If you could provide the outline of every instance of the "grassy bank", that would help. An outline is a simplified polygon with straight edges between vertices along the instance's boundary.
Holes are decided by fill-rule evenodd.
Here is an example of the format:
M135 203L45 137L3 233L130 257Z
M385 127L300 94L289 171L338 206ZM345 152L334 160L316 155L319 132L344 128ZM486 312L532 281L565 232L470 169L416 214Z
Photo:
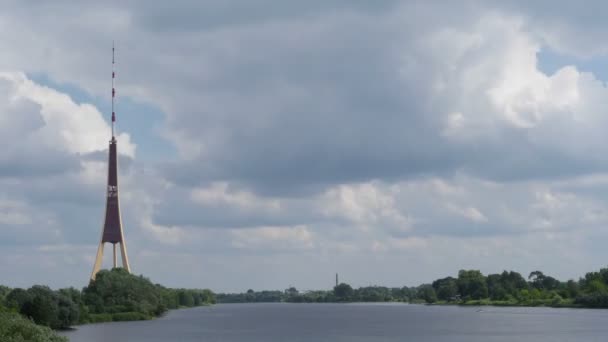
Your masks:
M145 313L130 311L132 312L120 312L111 314L107 313L89 314L86 322L79 323L80 325L85 324L89 324L111 322L137 321L150 320L160 317L144 314ZM173 308L170 310L175 310L188 309L193 307L181 306L177 308ZM206 303L199 305L196 307L203 306L211 306L211 303Z
M546 300L540 299L531 301L503 300L492 300L485 298L487 299L460 301L437 301L433 303L426 303L428 305L445 305L468 306L486 306L509 307L540 307L563 308L584 308L586 307L576 303L574 299L560 300L559 301L553 300Z

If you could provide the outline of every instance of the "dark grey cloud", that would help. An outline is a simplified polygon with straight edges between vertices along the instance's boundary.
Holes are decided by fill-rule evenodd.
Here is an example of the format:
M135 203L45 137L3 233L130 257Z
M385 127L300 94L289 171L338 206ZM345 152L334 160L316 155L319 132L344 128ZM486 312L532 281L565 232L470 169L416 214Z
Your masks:
M608 52L608 47L603 38L608 31L608 25L602 15L608 10L608 6L604 1L594 0L578 3L566 1L543 1L492 1L492 7L511 14L526 18L528 28L543 39L550 47L563 53L587 59L593 56L605 56Z
M505 180L521 180L574 175L596 170L606 170L606 161L575 153L538 141L534 131L569 129L559 124L531 128L513 127L497 119L487 136L467 141L447 140L444 134L446 115L463 101L480 102L472 112L492 118L500 116L484 96L495 80L490 75L482 75L481 84L473 93L463 94L458 88L477 63L492 63L493 51L499 51L509 37L500 33L467 50L465 56L448 56L458 49L429 42L440 29L432 24L423 24L413 12L427 21L465 35L475 31L478 11L470 12L468 24L460 20L442 21L446 13L435 13L417 3L398 8L403 16L388 12L384 21L378 22L374 17L350 13L317 15L310 23L302 20L224 32L212 32L204 36L209 53L203 53L204 63L197 83L193 84L200 92L195 101L177 104L175 116L169 119L169 128L186 143L201 144L204 152L192 159L167 167L166 177L179 184L194 185L213 180L229 180L243 183L264 194L302 193L307 186L313 192L334 184L367 181L375 179L394 180L409 178L422 174L449 175L462 170L488 179ZM437 95L434 83L447 82L448 88ZM448 68L450 63L461 67L455 72ZM503 70L488 70L500 74Z
M492 5L502 9L509 10L519 15L529 17L535 20L547 20L564 25L564 24L581 27L588 31L592 31L597 28L601 27L606 28L606 24L602 17L602 13L608 8L605 2L598 0L587 1L583 4L578 4L567 1L557 1L543 0L531 2L518 0L509 2L493 1Z
M433 115L428 115L430 98L424 83L426 70L420 69L405 79L399 74L409 46L416 37L407 29L396 33L391 26L378 23L376 18L347 12L340 15L327 14L315 17L310 23L301 19L291 24L257 28L229 34L224 38L245 58L232 59L220 49L210 53L208 68L214 70L212 75L202 77L200 100L181 110L177 120L169 126L182 136L194 139L211 148L196 161L190 161L170 168L170 178L179 183L193 184L197 181L227 179L249 183L259 191L283 193L291 185L306 184L310 186L383 178L395 179L417 173L442 171L453 163L451 148L443 143ZM413 22L403 24L409 28L418 24Z
M297 18L313 17L320 14L349 11L370 13L385 12L395 7L398 2L393 0L373 3L366 1L352 1L340 0L296 2L281 2L262 0L245 2L230 0L221 2L205 1L179 1L171 3L157 2L148 3L144 6L137 2L130 3L136 22L145 28L163 34L170 32L189 32L201 30L212 30L257 25L272 21L287 21Z

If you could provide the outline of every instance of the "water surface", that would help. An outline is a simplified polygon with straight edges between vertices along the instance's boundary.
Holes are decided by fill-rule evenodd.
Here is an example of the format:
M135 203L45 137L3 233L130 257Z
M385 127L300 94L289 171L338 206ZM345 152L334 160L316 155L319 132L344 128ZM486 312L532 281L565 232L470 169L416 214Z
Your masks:
M73 342L99 342L103 341L124 342L198 341L221 342L347 341L352 342L391 341L448 341L452 342L535 341L608 341L608 310L530 308L432 306L397 304L224 304L214 306L172 311L163 318L151 321L106 323L81 326L77 330L63 333Z

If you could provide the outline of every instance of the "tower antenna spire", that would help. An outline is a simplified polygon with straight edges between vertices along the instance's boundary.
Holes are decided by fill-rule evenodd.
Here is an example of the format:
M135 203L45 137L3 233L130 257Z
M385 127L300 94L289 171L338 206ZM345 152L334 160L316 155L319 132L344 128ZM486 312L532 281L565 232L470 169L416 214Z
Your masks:
M112 101L112 115L111 120L112 136L112 140L114 140L114 127L116 119L115 112L115 102L114 104L115 98L115 89L114 84L115 76L115 72L114 68L115 64L115 53L114 40L112 43Z

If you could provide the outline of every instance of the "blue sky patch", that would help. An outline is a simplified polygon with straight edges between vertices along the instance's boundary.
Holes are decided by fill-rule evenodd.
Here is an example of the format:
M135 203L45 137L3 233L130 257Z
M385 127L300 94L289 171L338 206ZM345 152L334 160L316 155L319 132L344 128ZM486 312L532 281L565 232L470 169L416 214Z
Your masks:
M170 142L163 138L160 131L164 121L165 114L156 107L146 104L137 102L126 96L118 97L116 103L117 128L118 132L123 131L129 133L133 142L137 145L136 155L138 160L144 162L154 162L164 160L173 159L177 152L175 148ZM33 81L44 86L47 86L56 90L69 95L75 103L89 103L93 105L102 113L105 120L109 123L111 116L111 104L108 98L93 96L84 90L72 84L56 82L43 73L29 73L27 76Z

